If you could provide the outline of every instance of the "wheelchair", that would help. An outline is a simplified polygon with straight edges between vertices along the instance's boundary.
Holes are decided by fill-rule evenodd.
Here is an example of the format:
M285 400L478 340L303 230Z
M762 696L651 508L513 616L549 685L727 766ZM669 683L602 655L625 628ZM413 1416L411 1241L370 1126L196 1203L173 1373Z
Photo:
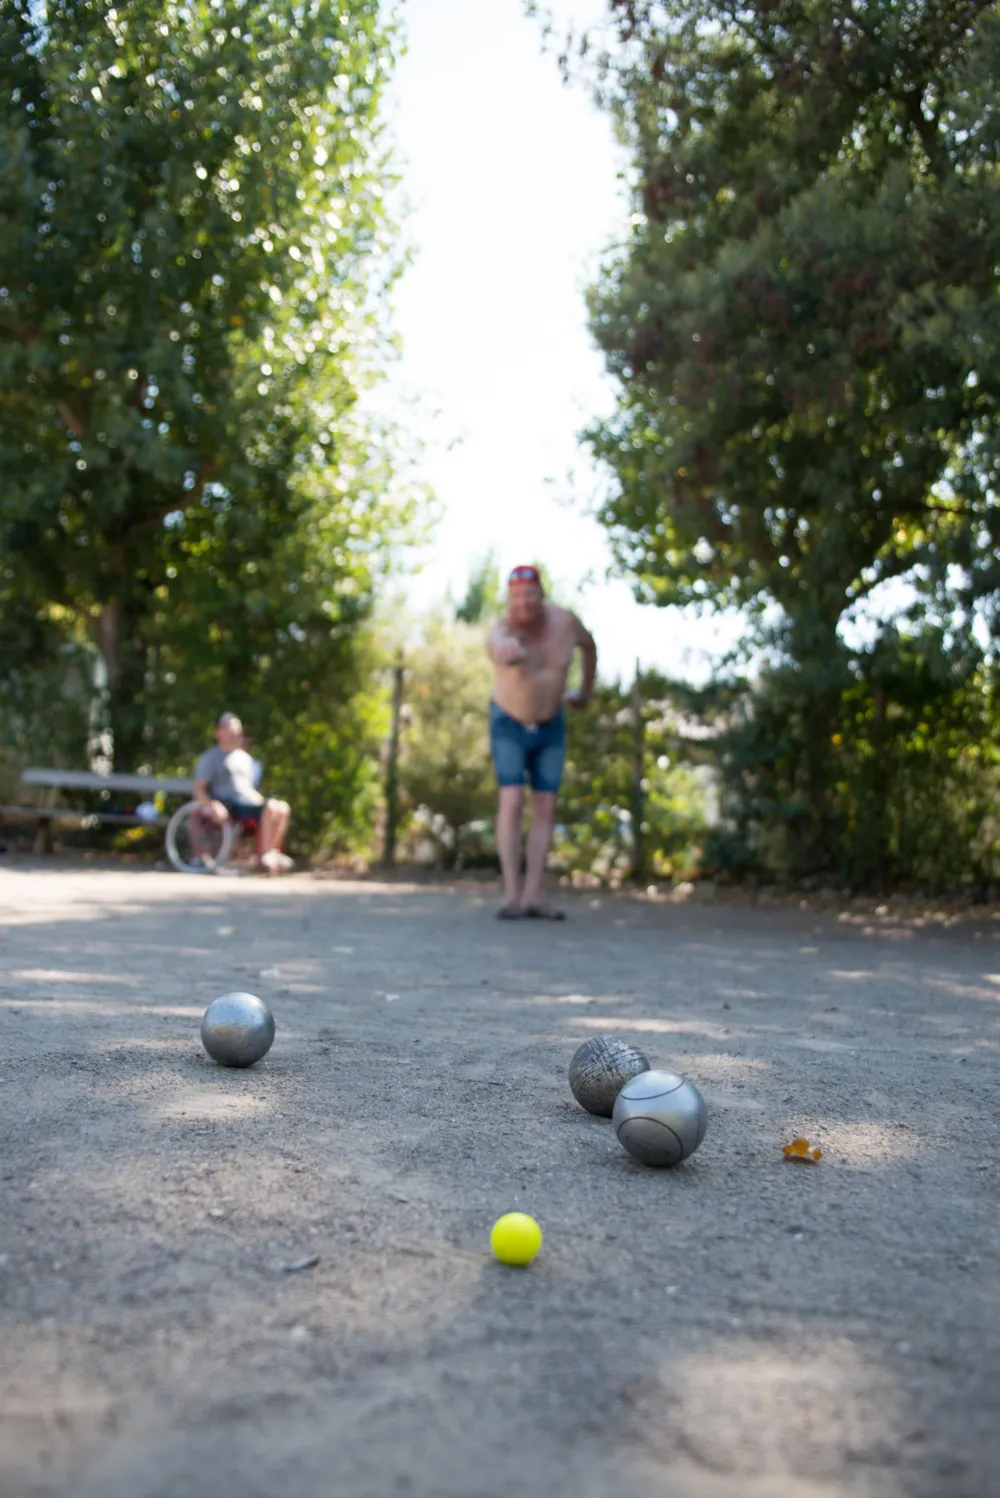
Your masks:
M208 812L203 803L193 799L181 806L170 819L165 833L166 851L171 864L178 872L218 874L229 865L240 833L245 832L253 835L254 847L258 852L260 817L236 819L231 817L224 823L217 822Z

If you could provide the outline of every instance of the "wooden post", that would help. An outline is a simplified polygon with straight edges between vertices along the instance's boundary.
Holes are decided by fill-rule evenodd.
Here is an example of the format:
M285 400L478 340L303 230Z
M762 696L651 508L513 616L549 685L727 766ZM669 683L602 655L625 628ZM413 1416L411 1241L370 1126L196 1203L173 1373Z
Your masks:
M888 886L887 848L889 831L887 811L888 797L888 769L886 753L886 730L887 706L885 686L879 681L873 688L873 725L872 736L874 775L874 803L870 808L871 823L874 828L877 839L873 875L879 893L885 893Z
M645 802L643 782L645 754L640 675L640 664L637 659L631 695L631 716L633 759L631 808L633 840L631 878L638 883L644 881L646 868L645 839L643 829Z
M386 815L384 836L383 861L388 867L394 867L398 826L398 767L400 730L405 672L403 655L400 651L393 669L393 685L390 734L388 748L385 795L386 799Z

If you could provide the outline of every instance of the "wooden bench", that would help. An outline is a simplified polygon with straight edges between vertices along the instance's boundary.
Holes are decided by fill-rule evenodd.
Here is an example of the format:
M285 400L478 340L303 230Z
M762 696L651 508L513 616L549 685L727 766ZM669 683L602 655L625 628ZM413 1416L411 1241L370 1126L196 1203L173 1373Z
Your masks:
M148 796L160 793L191 796L194 783L193 778L174 778L110 773L105 775L87 771L29 768L21 776L21 785L49 790L56 794L72 790L101 793L115 792ZM36 821L40 824L35 851L51 853L53 849L53 832L55 824L80 828L92 827L101 824L120 826L166 826L168 819L162 816L150 817L130 813L95 810L87 811L58 806L53 803L46 805L0 805L0 824Z

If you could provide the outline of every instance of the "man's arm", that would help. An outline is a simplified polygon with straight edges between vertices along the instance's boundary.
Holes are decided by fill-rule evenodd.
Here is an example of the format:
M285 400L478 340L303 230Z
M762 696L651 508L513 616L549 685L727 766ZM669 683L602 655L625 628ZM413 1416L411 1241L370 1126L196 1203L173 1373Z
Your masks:
M212 797L209 788L209 781L205 778L196 775L193 790L195 800L205 807L216 822L225 822L228 818L228 813L223 805Z
M494 626L487 639L487 653L495 665L513 665L523 660L525 652L522 643L509 629L505 623L501 621Z
M210 749L199 758L194 771L194 785L193 790L194 798L202 805L211 806L215 804L210 789L211 780L214 773L216 757L214 751Z
M592 636L579 619L574 616L576 632L576 643L581 650L582 666L582 676L580 693L585 699L591 696L595 684L597 663L597 652L596 643Z

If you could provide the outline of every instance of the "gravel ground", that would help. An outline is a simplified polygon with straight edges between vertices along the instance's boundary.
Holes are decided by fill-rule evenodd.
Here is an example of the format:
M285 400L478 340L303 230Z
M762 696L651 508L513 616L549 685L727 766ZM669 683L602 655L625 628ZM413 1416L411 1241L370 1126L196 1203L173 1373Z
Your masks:
M0 876L0 1493L3 1498L436 1498L986 1498L1000 1494L997 1047L1000 1040L1000 921L971 915L945 922L572 895L566 926L495 922L492 890L320 881L213 880L6 860ZM692 1076L710 1104L709 1132L697 1156L673 1172L646 1171L622 1154L607 1123L580 1112L565 1085L569 1055L584 1037L609 1030L637 1041L656 1062ZM208 1000L247 987L272 1003L278 1035L268 1059L248 1073L221 1070L203 1054L196 1028ZM533 1212L546 1232L543 1253L529 1270L503 1269L488 1254L489 1225L510 1208ZM819 1166L785 1162L780 1146L800 1132L824 1147Z

